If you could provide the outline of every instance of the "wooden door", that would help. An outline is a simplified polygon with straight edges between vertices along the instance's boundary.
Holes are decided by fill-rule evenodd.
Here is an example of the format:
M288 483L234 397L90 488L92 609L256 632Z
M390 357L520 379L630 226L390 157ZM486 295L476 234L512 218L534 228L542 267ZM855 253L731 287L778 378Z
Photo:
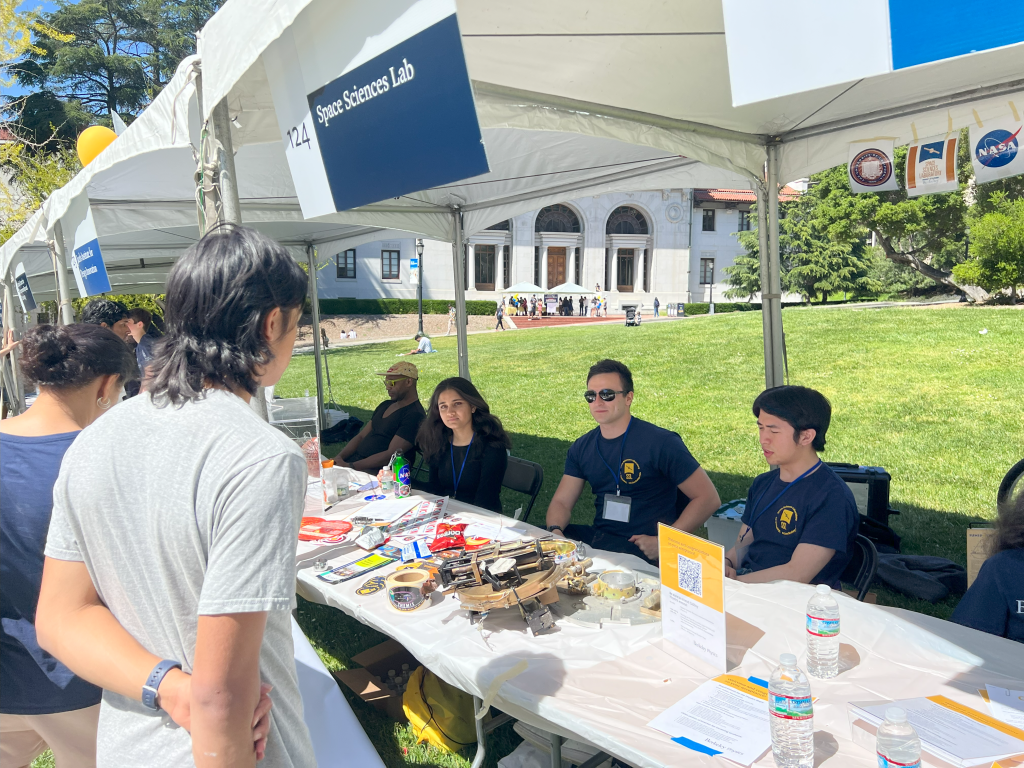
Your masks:
M548 279L545 288L549 289L562 284L566 282L566 247L548 247Z

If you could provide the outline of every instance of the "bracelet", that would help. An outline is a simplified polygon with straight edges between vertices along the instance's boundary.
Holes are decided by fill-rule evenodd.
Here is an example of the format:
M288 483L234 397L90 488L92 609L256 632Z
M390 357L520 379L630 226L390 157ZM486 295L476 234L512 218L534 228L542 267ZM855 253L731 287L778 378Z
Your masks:
M554 532L556 529L564 535L564 530L562 526L558 525L553 525L545 527L548 532Z
M729 558L725 557L724 560L728 563L729 567L733 568L733 570L736 570L736 566L733 563Z
M181 670L182 664L177 661L165 659L159 662L151 672L142 688L142 704L149 709L157 712L160 708L157 704L158 689L163 679L169 671L176 668Z

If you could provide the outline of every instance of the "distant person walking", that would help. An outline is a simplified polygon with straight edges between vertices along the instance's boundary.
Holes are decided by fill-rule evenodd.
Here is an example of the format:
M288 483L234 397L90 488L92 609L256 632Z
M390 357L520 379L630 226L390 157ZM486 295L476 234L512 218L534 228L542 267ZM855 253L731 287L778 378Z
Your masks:
M583 317L586 313L586 300L582 295L579 299L579 316Z
M660 303L659 298L655 297L653 305L654 309L654 317L659 317L660 315L659 311L660 307Z
M504 308L502 303L498 303L495 316L497 321L496 323L495 330L505 330L503 323L504 312Z
M448 312L448 319L447 330L445 336L450 335L451 332L456 320L456 309L453 305L449 305Z

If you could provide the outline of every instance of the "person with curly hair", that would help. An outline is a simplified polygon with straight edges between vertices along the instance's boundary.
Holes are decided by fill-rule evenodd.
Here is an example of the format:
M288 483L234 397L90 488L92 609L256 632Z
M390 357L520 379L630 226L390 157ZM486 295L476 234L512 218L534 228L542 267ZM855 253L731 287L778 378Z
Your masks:
M28 331L22 343L21 365L26 378L38 385L38 397L25 413L0 422L0 645L0 759L3 765L26 766L49 746L58 766L96 766L96 736L102 690L81 678L40 648L36 635L35 620L44 560L44 548L52 511L52 492L64 455L81 432L115 404L122 384L135 378L138 371L131 351L113 332L98 325L80 324L68 326L40 325Z
M104 689L96 753L99 764L175 768L208 764L251 765L262 757L265 768L315 768L316 760L303 715L292 641L290 612L295 606L294 555L307 481L306 457L294 442L260 418L249 404L259 386L275 385L289 364L309 281L287 249L253 229L228 224L208 232L176 262L167 279L165 336L157 346L147 389L86 430L66 453L56 485L36 622L40 645L82 677ZM103 459L130 445L131 461ZM270 704L264 684L273 688L273 709Z
M441 381L434 390L426 416L416 437L416 442L429 468L429 482L425 490L439 496L445 496L497 512L501 512L500 490L508 462L508 454L511 444L499 418L492 414L488 405L476 387L464 377L453 377Z
M120 338L126 342L130 334L129 329L129 313L126 307L120 302L108 299L98 298L87 303L82 312L82 323L96 325L110 329Z
M1024 643L1024 482L1015 495L1010 487L999 501L994 534L990 541L990 556L983 564L975 580L954 611L951 620L965 626Z

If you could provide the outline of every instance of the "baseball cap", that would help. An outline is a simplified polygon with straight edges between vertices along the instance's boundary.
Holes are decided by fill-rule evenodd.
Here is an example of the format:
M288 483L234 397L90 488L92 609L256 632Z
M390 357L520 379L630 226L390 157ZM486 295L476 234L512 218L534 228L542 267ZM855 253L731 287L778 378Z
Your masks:
M404 376L413 379L418 379L418 370L416 366L409 362L403 361L394 364L385 372L379 372L374 375L383 376L391 375L400 376Z

